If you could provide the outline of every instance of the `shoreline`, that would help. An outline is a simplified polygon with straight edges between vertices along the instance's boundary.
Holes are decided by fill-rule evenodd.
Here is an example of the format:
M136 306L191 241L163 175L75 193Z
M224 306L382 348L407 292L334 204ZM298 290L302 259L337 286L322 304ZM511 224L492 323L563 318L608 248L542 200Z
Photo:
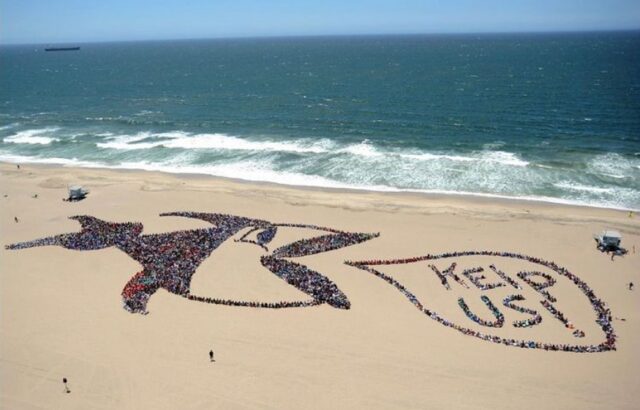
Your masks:
M385 197L409 198L414 200L459 201L465 203L473 202L496 205L503 205L507 207L528 206L535 208L556 207L569 209L573 208L583 210L588 209L602 211L640 213L640 208L621 208L578 203L573 201L553 198L533 197L511 197L506 195L449 191L451 192L425 191L408 189L392 188L388 190L377 190L364 187L339 187L289 184L271 181L255 180L199 173L183 172L172 172L164 170L156 170L136 168L71 165L43 162L13 162L3 159L0 163L1 167L27 164L33 167L47 169L91 170L131 174L136 173L158 174L188 180L218 180L236 184L250 185L280 189L308 192L351 194L356 195L379 195Z

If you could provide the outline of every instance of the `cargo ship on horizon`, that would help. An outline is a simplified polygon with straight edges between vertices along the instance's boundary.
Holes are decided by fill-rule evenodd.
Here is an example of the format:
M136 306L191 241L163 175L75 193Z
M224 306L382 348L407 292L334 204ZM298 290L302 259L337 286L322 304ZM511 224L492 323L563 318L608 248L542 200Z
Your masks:
M45 48L45 51L76 51L80 50L80 47L76 47L51 47Z

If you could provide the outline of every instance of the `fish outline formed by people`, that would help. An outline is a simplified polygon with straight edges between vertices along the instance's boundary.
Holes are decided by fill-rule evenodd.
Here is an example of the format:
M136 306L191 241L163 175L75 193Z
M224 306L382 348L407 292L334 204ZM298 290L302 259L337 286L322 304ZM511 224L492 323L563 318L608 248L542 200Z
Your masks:
M211 223L213 227L154 234L143 234L143 224L135 222L114 223L86 215L71 216L81 224L81 232L60 234L40 239L7 245L5 249L23 249L39 246L59 246L75 250L98 250L114 246L142 265L143 270L135 274L127 283L122 292L124 308L130 312L146 314L148 299L160 288L189 299L211 303L259 307L292 307L316 305L325 303L335 308L350 309L350 303L345 294L327 277L302 265L285 259L306 256L329 251L360 243L378 236L380 234L351 233L313 225L274 223L264 220L217 213L185 212L168 212L159 215L195 218ZM262 265L286 282L312 297L309 301L280 303L238 302L193 296L190 291L191 280L197 269L220 245L244 229L252 228L236 241L255 244L268 252L267 244L273 239L279 227L305 228L329 232L324 235L296 241L278 248L260 258ZM246 239L250 233L260 230L255 241Z

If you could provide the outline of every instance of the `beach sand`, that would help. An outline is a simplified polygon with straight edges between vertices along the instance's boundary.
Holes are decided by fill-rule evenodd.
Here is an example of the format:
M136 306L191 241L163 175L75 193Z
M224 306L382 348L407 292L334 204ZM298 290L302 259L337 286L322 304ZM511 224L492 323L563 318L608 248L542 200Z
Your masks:
M629 281L640 285L640 216L630 217L626 211L479 198L304 189L196 176L169 175L160 173L90 169L0 164L0 317L0 407L4 409L291 409L542 408L546 409L637 408L640 400L640 289L627 290ZM66 218L73 215L90 215L113 222L143 222L145 234L211 226L197 219L158 216L171 211L217 212L281 222L312 224L353 232L380 232L380 237L357 245L297 260L329 277L350 298L351 310L321 306L272 310L198 303L160 290L150 299L148 316L124 311L120 292L141 266L116 248L83 252L54 247L5 250L7 244L80 230L77 222ZM367 272L344 264L346 260L392 259L467 250L508 251L554 261L586 282L613 312L615 329L618 350L596 353L556 352L507 346L477 339L442 325L420 312L394 287ZM255 246L227 241L202 264L193 278L192 293L224 298L269 301L307 299L305 295L270 273L258 263L263 251ZM476 312L489 319L477 295L452 283L452 291L442 289L433 272L424 263L379 267L415 293L424 304L457 322L482 331L461 314L455 299L463 293ZM525 288L527 300L521 304L536 309L544 318L539 326L518 330L510 322L528 317L504 310L500 296L491 299L505 311L506 325L495 334L552 343L580 343L540 305L535 292ZM605 338L594 321L596 315L584 295L560 280L549 290L573 322L587 332L583 342L597 344ZM614 260L596 250L592 235L606 228L618 228L630 253ZM68 184L81 184L92 191L85 201L63 202ZM276 247L310 234L283 231L274 241ZM495 257L491 261L514 273L518 262ZM66 376L71 393L65 395L62 378ZM215 363L209 362L208 350L215 350Z

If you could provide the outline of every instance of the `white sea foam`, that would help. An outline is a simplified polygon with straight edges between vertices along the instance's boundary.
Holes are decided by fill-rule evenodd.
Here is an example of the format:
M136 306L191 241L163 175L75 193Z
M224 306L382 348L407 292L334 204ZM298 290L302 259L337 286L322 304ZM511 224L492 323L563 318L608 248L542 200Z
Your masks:
M266 140L250 140L223 134L192 134L179 131L156 133L143 132L133 135L108 136L109 142L96 143L99 148L122 150L137 150L158 147L190 149L237 150L252 151L263 151L309 153L322 153L327 151L327 141L311 142L299 140L285 142ZM139 142L143 140L151 140L151 141ZM155 137L159 141L153 141Z
M360 143L349 145L343 148L338 149L337 152L342 153L349 153L349 154L372 158L373 157L380 157L385 154L376 149L368 140L365 140Z
M402 158L419 161L434 161L441 160L463 162L471 162L479 160L473 157L468 156L450 155L444 154L422 153L410 154L398 154Z
M511 195L448 189L417 189L399 188L381 184L366 184L346 183L320 176L308 175L303 173L274 170L267 162L248 161L216 165L185 165L186 158L176 158L170 161L155 163L144 161L125 162L117 165L110 165L102 163L62 158L41 158L7 154L0 152L0 161L15 163L36 163L95 168L126 169L157 171L172 173L202 174L251 181L260 181L299 186L347 189L386 192L400 192L470 196L553 203L570 205L630 210L638 210L640 205L629 206L627 202L620 202L610 201L606 202L572 198L559 198L540 195ZM623 192L614 191L615 195L629 196L632 201L636 196L635 191L630 189Z
M640 208L640 191L637 186L640 158L609 154L582 158L587 170L579 179L574 170L558 168L553 172L541 169L546 166L528 162L513 152L482 150L460 153L453 151L427 151L383 147L367 140L355 143L341 143L327 139L317 140L300 138L279 141L272 139L229 136L225 134L193 134L182 131L164 132L143 132L119 135L108 132L97 134L73 130L61 131L55 127L17 132L3 141L14 144L39 144L35 158L3 156L5 161L47 163L71 166L138 169L176 173L190 173L303 186L356 189L376 191L458 194L505 198L514 198L592 206L619 208ZM95 137L100 137L99 148L113 150L104 154L112 163L86 161L82 153L95 146ZM56 144L54 158L45 158L53 152L47 146L57 139L73 146L76 159L61 158L60 146ZM273 153L307 153L293 162ZM563 191L553 193L562 198L551 198L543 196L551 185ZM610 178L623 179L630 185L626 189ZM176 150L144 152L154 147L163 147ZM12 154L15 148L5 145L5 151L0 154Z
M202 174L211 175L221 177L252 181L267 182L289 185L316 187L341 188L351 188L351 185L343 183L319 176L302 174L293 172L277 171L266 167L264 163L250 161L246 161L228 164L192 166L188 165L177 165L170 162L164 163L151 163L142 161L140 162L126 162L114 168L133 169L142 169L152 171L158 171L171 173Z
M508 152L500 151L484 151L482 159L483 161L496 163L520 167L526 167L530 163L526 161L519 158L516 154Z
M146 116L160 113L160 111L144 110L142 110L134 114L136 116Z
M323 147L318 146L313 143L306 144L300 141L285 142L269 141L252 141L222 134L201 134L188 137L182 137L171 140L161 144L168 148L203 149L222 149L237 150L260 151L294 152L298 153L321 153L326 151Z
M20 125L17 123L12 123L14 124L9 124L2 126L0 126L0 131L1 131L13 128L18 125Z
M59 139L57 138L44 135L42 134L49 134L55 132L59 130L59 128L50 127L52 128L34 129L20 131L10 136L3 139L3 141L7 143L22 144L32 144L47 145L55 141L59 141Z
M616 192L616 188L606 188L590 186L575 183L567 181L555 183L553 185L559 188L564 189L569 189L567 190L586 192L600 194L610 194Z
M442 160L456 162L478 162L493 163L512 166L525 167L530 163L519 158L516 154L502 151L481 151L469 154L468 156L441 154L426 153L416 154L400 154L400 156L404 158L422 161L433 161Z
M341 145L327 139L312 141L301 139L285 141L276 141L265 139L250 139L216 133L210 134L192 134L180 131L162 133L140 132L133 135L118 135L100 134L106 137L107 141L96 143L97 147L105 149L122 150L144 150L159 147L182 149L217 150L321 154L339 153L378 161L393 158L415 161L474 162L504 165L518 167L525 167L530 164L513 153L502 151L481 151L473 152L467 155L458 155L443 153L433 153L416 151L410 152L384 150L377 147L367 140L353 144Z
M599 155L589 161L587 164L589 171L594 174L617 179L630 178L638 178L639 174L635 171L640 165L640 158L630 158L614 153L608 153L603 155Z
M55 157L47 158L42 158L0 153L0 161L12 163L25 163L46 164L66 166L71 166L93 168L107 168L109 167L99 163L87 161L83 161L76 158L70 158L72 159Z
M163 141L159 141L152 143L142 143L138 142L153 136L148 132L141 132L134 135L114 135L111 133L103 133L99 135L105 137L108 141L95 144L100 148L122 150L137 150L153 148L161 145Z

